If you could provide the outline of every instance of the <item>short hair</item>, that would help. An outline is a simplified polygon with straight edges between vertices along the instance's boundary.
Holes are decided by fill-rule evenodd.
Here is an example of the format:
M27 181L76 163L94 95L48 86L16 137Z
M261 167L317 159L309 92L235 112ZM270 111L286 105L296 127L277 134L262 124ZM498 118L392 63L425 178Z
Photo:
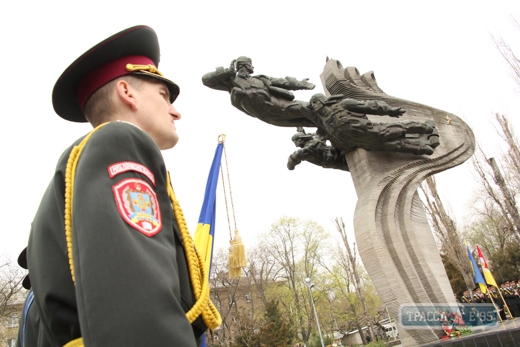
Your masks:
M83 112L87 120L95 127L111 120L111 116L114 112L112 98L111 98L113 89L118 81L124 80L134 88L140 90L146 78L139 76L126 75L115 79L102 86L91 95L86 102Z

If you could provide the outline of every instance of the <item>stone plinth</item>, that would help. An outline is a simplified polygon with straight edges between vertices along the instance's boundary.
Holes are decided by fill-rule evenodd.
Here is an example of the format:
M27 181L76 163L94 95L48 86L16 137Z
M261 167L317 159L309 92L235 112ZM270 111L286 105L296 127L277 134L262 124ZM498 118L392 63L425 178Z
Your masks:
M378 86L372 72L361 76L355 68L343 69L338 60L328 60L321 78L327 95L342 94L348 97L363 100L382 100L394 107L401 107L407 111L399 120L405 121L410 120L421 121L434 120L440 135L440 145L432 156L387 152L371 152L359 149L347 154L347 160L358 197L354 220L354 226L359 253L379 295L392 314L398 319L400 305L419 303L455 303L453 294L417 190L422 181L428 176L461 164L474 153L474 136L469 127L459 118L452 114L424 105L386 95ZM436 341L443 333L439 324L439 329L422 330L406 330L402 325L398 327L403 346L413 346ZM375 122L395 122L395 118L368 116Z

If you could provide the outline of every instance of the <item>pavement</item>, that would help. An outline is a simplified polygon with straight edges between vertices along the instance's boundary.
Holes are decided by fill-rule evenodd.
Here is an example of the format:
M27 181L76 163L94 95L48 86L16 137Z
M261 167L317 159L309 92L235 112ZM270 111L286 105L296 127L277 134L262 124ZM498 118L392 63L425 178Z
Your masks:
M419 347L429 347L472 346L494 347L499 346L516 347L520 347L520 317L503 321L494 326L480 328L476 327L472 327L473 332L472 334L459 337L453 337L447 340L441 340L431 343L418 346Z

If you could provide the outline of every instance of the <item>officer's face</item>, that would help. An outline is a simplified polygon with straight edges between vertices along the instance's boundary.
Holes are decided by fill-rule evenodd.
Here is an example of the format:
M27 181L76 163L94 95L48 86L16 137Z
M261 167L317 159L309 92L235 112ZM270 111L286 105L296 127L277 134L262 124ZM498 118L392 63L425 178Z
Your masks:
M138 113L136 122L139 127L153 138L161 150L168 149L174 147L178 140L178 136L176 132L175 121L181 118L180 114L169 101L169 91L165 84L159 81L151 80L146 80L143 84L136 92L137 109Z

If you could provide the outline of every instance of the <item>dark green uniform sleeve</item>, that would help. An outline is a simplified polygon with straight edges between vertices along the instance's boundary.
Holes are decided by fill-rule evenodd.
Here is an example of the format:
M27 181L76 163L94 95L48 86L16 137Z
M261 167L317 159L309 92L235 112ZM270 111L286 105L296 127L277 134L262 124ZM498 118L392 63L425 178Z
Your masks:
M73 246L76 296L81 330L85 345L89 347L166 346L196 346L196 340L181 304L179 271L176 256L176 240L173 229L174 218L166 189L166 172L161 152L151 138L133 125L118 122L107 125L96 132L85 146L78 162L73 200ZM136 229L123 215L118 206L115 186L128 179L137 179L145 183L155 192L160 213L161 230L151 237ZM126 162L136 163L148 169L153 176L134 170L126 171L111 177L108 171L110 165Z

